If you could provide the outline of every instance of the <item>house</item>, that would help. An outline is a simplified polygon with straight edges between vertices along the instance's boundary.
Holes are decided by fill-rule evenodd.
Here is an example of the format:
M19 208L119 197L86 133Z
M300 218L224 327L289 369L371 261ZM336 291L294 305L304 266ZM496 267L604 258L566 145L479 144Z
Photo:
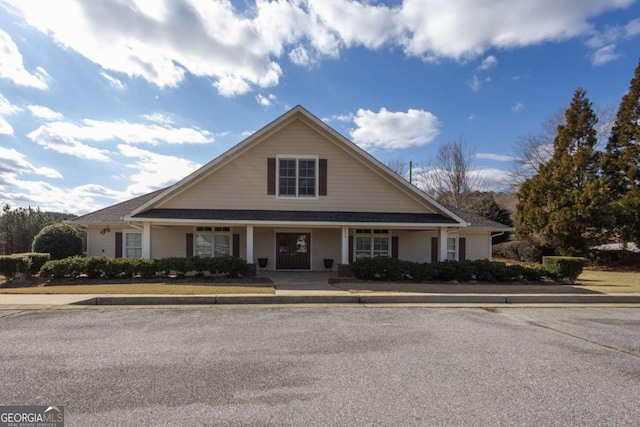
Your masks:
M76 218L70 222L87 229L87 256L151 258L230 255L243 258L257 270L285 270L336 271L363 257L389 256L411 261L428 262L443 260L491 259L491 235L511 230L506 226L463 211L445 207L395 173L302 107L297 106L187 177L169 187Z

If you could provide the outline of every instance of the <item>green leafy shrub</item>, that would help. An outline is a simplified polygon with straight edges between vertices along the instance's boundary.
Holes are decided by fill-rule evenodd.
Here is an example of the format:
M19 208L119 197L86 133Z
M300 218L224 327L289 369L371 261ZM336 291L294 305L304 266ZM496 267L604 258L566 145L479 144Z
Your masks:
M60 278L75 277L86 272L86 258L78 257L70 257L59 260L51 260L44 263L40 270L40 276L48 278Z
M492 246L492 253L494 257L502 258L527 262L540 262L542 258L542 251L537 247L526 241L510 241L502 243L496 244Z
M0 273L8 280L12 279L17 275L22 275L26 277L30 277L38 272L43 264L49 259L49 253L17 253L19 254L4 255L0 256Z
M83 254L82 239L78 230L74 227L66 224L58 223L43 228L35 237L33 241L32 248L33 252L44 253L49 253L52 260L57 260Z
M542 260L542 264L550 277L560 280L566 281L573 284L577 278L582 272L584 267L588 261L586 258L580 257L554 256L545 256Z
M485 260L461 261L449 261L430 263L419 263L399 260L391 258L381 257L379 258L367 258L356 261L352 266L352 274L357 278L363 280L387 280L391 281L410 280L420 283L437 281L442 282L469 282L474 280L486 282L535 281L539 281L548 274L541 265L508 265L504 263Z

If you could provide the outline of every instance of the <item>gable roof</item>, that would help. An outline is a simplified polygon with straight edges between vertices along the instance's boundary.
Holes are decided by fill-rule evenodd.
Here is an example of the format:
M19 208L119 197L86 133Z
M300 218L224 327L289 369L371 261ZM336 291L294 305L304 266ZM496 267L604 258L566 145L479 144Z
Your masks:
M114 205L80 216L70 220L67 222L74 223L111 223L124 221L124 217L131 214L131 212L165 191L168 188L163 188Z
M422 191L408 182L361 148L302 107L299 104L264 127L180 181L151 198L132 211L125 219L130 219L147 210L152 209L160 202L184 190L191 183L205 176L217 167L231 161L239 155L264 139L297 117L301 117L333 139L338 141L353 155L362 159L363 163L376 170L387 179L393 182L407 193L422 201L440 214L453 219L461 226L467 226L466 221Z

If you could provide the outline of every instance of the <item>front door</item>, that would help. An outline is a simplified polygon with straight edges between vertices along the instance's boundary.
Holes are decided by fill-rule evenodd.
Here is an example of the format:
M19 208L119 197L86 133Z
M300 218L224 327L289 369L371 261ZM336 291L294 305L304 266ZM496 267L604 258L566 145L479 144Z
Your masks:
M305 270L310 270L310 233L276 233L276 269L294 270L298 269Z

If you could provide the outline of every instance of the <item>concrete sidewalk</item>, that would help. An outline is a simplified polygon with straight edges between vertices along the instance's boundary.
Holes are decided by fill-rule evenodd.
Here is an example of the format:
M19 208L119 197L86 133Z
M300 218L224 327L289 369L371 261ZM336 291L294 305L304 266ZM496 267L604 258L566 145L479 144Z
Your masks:
M267 295L263 294L221 295L106 295L102 294L68 295L24 295L0 294L0 310L44 309L57 308L86 308L93 306L178 306L193 305L202 306L225 305L270 304L286 305L297 304L372 304L376 305L395 304L444 304L467 305L550 304L616 304L636 306L640 307L640 294L421 294L382 292L378 293L363 293L353 294L343 291L290 291L284 294Z
M331 285L329 279L335 275L329 272L260 272L260 276L269 278L274 284L275 294L168 295L81 294L0 294L0 310L63 308L85 308L93 306L176 306L195 305L199 306L257 304L416 304L493 305L516 304L619 304L640 306L640 294L603 294L567 286L526 285L432 284L422 285L348 282Z

